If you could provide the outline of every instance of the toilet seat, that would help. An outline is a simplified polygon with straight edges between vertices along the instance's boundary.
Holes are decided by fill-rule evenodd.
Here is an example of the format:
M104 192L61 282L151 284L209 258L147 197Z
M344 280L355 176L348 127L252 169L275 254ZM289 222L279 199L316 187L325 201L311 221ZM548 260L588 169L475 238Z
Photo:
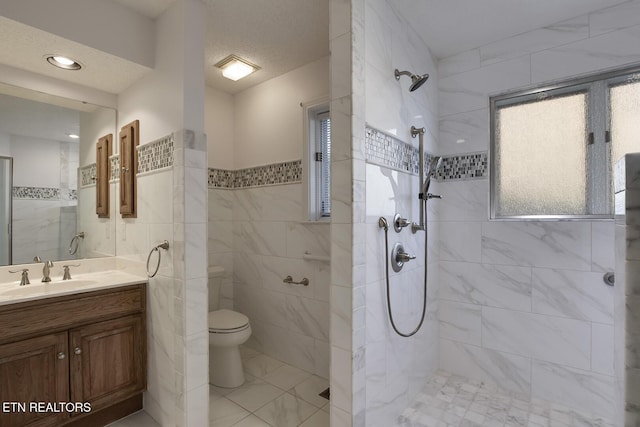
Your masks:
M210 333L220 333L224 334L240 332L249 328L249 321L248 317L240 313L230 310L223 309L214 311L208 313L208 327Z

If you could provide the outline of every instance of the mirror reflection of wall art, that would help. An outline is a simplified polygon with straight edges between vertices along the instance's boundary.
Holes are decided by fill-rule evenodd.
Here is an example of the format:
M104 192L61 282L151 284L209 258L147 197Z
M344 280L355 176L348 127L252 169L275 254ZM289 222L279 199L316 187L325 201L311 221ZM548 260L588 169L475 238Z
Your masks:
M110 214L109 209L109 181L110 169L109 158L112 153L112 147L113 133L100 137L96 145L96 212L99 218L109 218Z
M136 208L137 188L136 180L137 168L137 150L136 148L139 144L139 121L136 120L122 127L119 136L120 142L120 212L123 218L137 218Z

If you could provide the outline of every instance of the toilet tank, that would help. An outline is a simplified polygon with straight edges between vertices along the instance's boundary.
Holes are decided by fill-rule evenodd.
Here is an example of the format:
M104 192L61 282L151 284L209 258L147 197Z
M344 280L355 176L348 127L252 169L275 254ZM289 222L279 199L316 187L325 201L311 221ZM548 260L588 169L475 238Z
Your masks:
M221 289L224 272L224 268L219 266L210 266L208 269L208 311L212 311L220 309L219 304L220 289Z

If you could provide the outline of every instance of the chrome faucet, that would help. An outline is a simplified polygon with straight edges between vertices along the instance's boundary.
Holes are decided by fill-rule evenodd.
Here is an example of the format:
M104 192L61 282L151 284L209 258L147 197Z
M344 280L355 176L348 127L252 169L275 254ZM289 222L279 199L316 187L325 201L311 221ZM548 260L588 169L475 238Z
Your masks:
M30 282L28 276L28 269L20 269L18 270L9 270L10 273L21 273L21 280L19 286L24 286L30 284Z
M43 277L41 281L47 283L47 282L51 282L50 273L50 268L54 266L53 262L51 261L46 261L44 262L43 271ZM42 262L41 257L37 256L33 258L35 262Z
M63 265L63 276L62 280L70 280L72 279L69 268L72 267L78 267L81 265L79 264L74 264L72 265Z

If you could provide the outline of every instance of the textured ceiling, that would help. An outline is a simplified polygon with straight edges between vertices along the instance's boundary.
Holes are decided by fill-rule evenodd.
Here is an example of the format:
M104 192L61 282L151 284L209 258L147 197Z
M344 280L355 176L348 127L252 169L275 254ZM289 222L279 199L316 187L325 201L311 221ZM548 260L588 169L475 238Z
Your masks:
M429 47L432 53L439 59L446 57L496 41L614 5L626 2L627 0L467 0L390 0L399 13L405 17Z
M329 0L203 0L206 6L205 72L207 85L229 93L235 93L323 57L329 55ZM389 0L417 31L438 59L543 26L620 3L624 0L433 0ZM117 94L150 71L148 68L5 18L0 17L0 63L23 69ZM262 67L258 72L237 82L224 79L213 65L232 52ZM137 13L155 19L172 4L175 0L110 0L130 8L132 13ZM86 68L81 72L71 72L57 69L44 62L43 55L56 52L81 59Z
M0 16L0 63L66 81L117 94L148 72L148 68L106 53ZM72 71L59 69L46 62L45 56L54 53L80 59L85 69L78 71Z
M244 0L224 1L204 0L208 7L206 43L205 51L206 65L206 81L208 85L229 93L236 93L251 86L278 76L308 63L329 55L329 13L328 0ZM221 76L221 71L213 65L230 54L235 54L261 67L260 70L244 79L234 82Z
M329 0L202 0L206 6L205 73L207 85L228 93L236 93L321 58L329 55ZM221 76L221 70L214 67L216 63L230 54L235 54L261 67L259 71L241 80L234 82ZM155 20L174 0L112 0L128 7L137 12Z

